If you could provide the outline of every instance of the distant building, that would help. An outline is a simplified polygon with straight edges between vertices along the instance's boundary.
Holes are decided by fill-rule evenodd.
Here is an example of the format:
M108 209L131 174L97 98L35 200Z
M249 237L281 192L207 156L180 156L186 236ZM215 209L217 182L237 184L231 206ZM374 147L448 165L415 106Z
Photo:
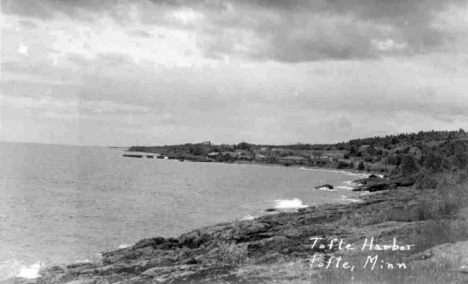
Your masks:
M255 154L255 155L254 159L258 161L265 161L267 160L265 155L259 154Z
M375 156L377 153L377 151L375 147L371 145L363 145L358 149L358 153L359 153L363 156Z
M218 157L219 160L222 161L232 161L237 160L237 154L234 152L222 152Z
M219 152L210 152L207 156L212 159L216 159L220 154Z
M238 161L239 160L251 161L252 159L253 158L249 155L245 154L239 154L237 157Z
M279 158L278 160L283 163L298 164L305 164L309 162L309 159L303 158L305 157L297 156L287 156L285 157Z

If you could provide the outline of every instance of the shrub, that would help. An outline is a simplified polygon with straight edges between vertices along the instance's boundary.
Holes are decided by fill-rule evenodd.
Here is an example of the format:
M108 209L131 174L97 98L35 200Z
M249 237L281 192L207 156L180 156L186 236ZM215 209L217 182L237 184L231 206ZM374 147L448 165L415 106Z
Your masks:
M348 168L349 166L349 164L348 163L343 161L339 161L337 167L339 169Z
M415 158L411 155L404 155L401 162L401 166L402 174L405 176L409 176L419 172L420 167L418 163Z
M247 248L245 244L241 244L237 245L234 243L220 242L218 245L220 252L219 254L222 262L233 265L239 265L244 264L248 257L248 252Z
M365 169L364 163L362 160L358 165L357 169L361 171Z
M419 175L417 178L415 185L417 189L421 190L426 189L436 189L439 183L439 178L428 170L423 170Z

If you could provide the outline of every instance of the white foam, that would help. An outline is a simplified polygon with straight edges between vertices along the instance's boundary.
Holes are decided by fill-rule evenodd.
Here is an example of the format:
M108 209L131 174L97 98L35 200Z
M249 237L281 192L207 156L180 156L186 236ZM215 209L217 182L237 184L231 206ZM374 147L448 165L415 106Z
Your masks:
M20 267L20 270L17 276L18 277L20 277L30 279L34 279L40 277L39 270L41 269L42 265L42 264L38 262L39 263L35 263L29 266L24 266Z
M328 191L336 191L336 189L330 189L327 187L322 187L318 188L319 190Z
M357 198L350 198L346 196L342 195L341 197L344 201L353 202L361 202L361 200Z
M0 262L0 281L3 280L18 277L30 279L34 279L40 277L39 271L43 266L43 264L38 262L31 265L26 265L22 262L15 259L11 260L5 261Z
M81 259L76 261L74 262L78 264L83 263L91 263L92 261L88 259Z
M241 219L244 220L252 220L256 218L256 216L248 215L243 218Z
M275 208L280 209L291 209L304 208L309 206L304 204L303 205L302 200L295 198L297 199L287 200L275 200Z
M124 249L133 246L129 244L121 244L121 246L120 244L118 248L120 249Z
M338 186L335 188L339 189L350 190L354 189L354 187L346 186Z

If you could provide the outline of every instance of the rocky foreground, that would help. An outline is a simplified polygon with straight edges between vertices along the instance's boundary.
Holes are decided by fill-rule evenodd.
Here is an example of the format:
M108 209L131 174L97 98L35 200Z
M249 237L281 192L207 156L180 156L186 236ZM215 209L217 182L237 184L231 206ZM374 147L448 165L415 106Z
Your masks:
M96 263L85 263L48 267L40 272L42 277L30 280L24 279L12 279L3 283L68 283L73 284L126 283L322 283L326 267L318 267L321 263L325 265L340 256L350 260L351 265L357 266L355 274L371 273L370 266L362 267L368 255L383 253L398 253L408 267L418 267L438 261L453 262L447 269L447 273L456 273L464 282L462 262L468 264L468 241L427 248L424 244L417 244L417 229L426 222L417 206L425 196L415 190L400 187L393 190L365 196L360 203L326 205L301 209L294 213L281 212L267 215L251 220L220 224L195 230L175 238L166 238L158 237L141 240L131 247L103 253L100 261ZM331 267L339 266L341 273L347 268L332 262ZM368 246L363 250L361 249L366 242ZM374 247L369 246L371 240ZM394 252L395 245L399 248Z

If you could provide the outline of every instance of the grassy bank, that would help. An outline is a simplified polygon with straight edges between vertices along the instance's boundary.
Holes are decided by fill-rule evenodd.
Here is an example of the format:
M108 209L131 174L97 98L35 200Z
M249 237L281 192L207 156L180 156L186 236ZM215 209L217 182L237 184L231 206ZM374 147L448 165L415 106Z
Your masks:
M345 215L340 219L336 221L336 225L344 227L349 226L357 228L364 228L371 225L382 224L389 222L410 222L414 224L409 232L411 242L414 246L410 251L386 252L379 253L379 260L384 259L384 263L378 263L374 269L361 269L353 272L343 269L331 269L321 271L319 277L311 283L363 283L367 284L376 283L431 283L435 284L444 283L468 283L465 275L457 271L462 265L468 265L468 259L459 257L455 255L447 255L447 259L442 259L417 263L418 255L428 249L447 243L451 244L468 240L468 184L466 172L438 174L439 183L435 189L411 189L424 196L409 212L398 208L378 212L357 210ZM365 267L368 255L359 253L348 256L347 261L355 263L360 267ZM407 269L389 268L389 264L402 263L407 265ZM424 260L424 255L419 256L420 260ZM413 264L407 264L412 260Z

